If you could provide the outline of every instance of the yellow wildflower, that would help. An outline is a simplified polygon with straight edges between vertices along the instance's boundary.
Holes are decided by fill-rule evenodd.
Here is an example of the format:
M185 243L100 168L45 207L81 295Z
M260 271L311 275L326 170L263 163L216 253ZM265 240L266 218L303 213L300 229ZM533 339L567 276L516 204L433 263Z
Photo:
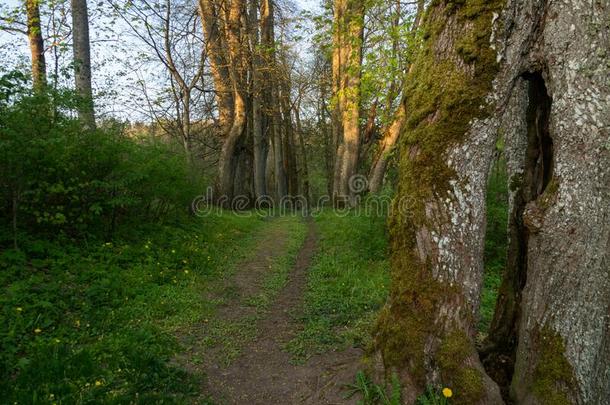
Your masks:
M21 312L24 310L20 307L17 307L16 310L17 312Z
M39 328L37 328L33 331L37 334L38 334L42 332L43 331Z
M184 270L184 271L185 274L189 274L189 271L188 270Z
M95 386L99 387L99 386L103 385L102 381L98 380L95 381Z
M446 387L442 391L444 397L447 398L451 398L453 395L453 393L451 389Z

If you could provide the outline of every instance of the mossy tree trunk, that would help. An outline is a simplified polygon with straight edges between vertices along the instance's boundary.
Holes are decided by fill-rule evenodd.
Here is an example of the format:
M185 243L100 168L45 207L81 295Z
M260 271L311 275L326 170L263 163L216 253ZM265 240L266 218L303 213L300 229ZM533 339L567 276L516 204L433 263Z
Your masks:
M509 253L507 269L490 335L482 352L488 370L502 385L510 385L510 400L520 404L602 404L610 397L610 294L610 147L608 135L610 84L607 80L610 4L606 2L511 0L494 2L433 0L425 21L425 45L412 70L406 90L407 118L403 134L399 190L391 220L394 286L377 328L376 345L387 368L397 370L404 384L407 403L428 383L452 387L455 403L500 403L496 387L482 369L473 341L481 283L485 216L484 207L486 182L496 137L501 131L505 138L510 191Z
M501 22L503 27L515 27L500 38L502 67L497 80L496 93L505 134L511 196L508 265L488 343L486 356L505 355L514 361L510 395L517 404L607 404L610 393L610 151L608 127L610 121L608 65L610 2L604 1L584 2L580 1L552 2L509 0Z
M405 113L406 119L401 139L400 182L390 222L392 247L393 284L389 300L380 317L375 338L376 345L386 369L397 371L403 385L403 399L409 404L429 384L453 388L453 403L464 404L502 403L499 388L485 373L474 344L483 272L483 252L485 228L485 192L496 143L496 128L487 123L493 109L486 100L497 72L496 53L490 46L493 16L503 5L501 1L436 1L430 5L423 23L424 44L407 77Z

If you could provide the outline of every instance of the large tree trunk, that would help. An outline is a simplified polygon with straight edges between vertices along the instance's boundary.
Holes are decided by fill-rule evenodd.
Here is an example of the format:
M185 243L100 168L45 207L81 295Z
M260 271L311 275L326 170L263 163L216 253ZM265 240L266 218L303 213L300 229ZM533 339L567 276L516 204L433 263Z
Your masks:
M474 344L483 272L483 254L485 227L485 200L486 180L493 158L497 131L485 121L493 110L486 102L496 71L496 56L490 45L492 15L502 7L502 1L479 2L475 0L459 2L439 0L431 4L424 22L424 45L407 77L405 100L406 119L401 154L400 181L390 224L392 247L393 285L389 300L381 314L376 333L375 342L386 368L397 370L403 384L403 398L409 404L428 385L451 387L453 392L452 404L496 404L502 402L498 387L485 373Z
M453 387L455 403L500 403L495 386L484 373L472 343L480 290L486 180L499 127L505 138L510 191L509 255L507 268L489 338L481 353L490 374L501 384L510 386L510 399L519 404L602 404L610 397L610 276L610 149L606 124L610 117L607 101L610 93L604 52L609 48L607 18L610 8L607 0L585 8L578 2L559 3L534 0L508 0L501 19L495 13L504 3L467 1L462 3L434 1L425 23L425 48L414 64L407 91L407 115L399 191L392 218L394 283L390 298L380 320L375 341L387 366L398 369L407 389L432 382ZM506 27L504 31L489 29L492 21L495 27Z
M391 155L402 131L405 120L405 103L401 102L398 110L395 114L394 119L384 134L379 147L380 149L372 165L369 176L369 191L372 193L379 193L382 187L384 178Z
M227 12L226 34L228 49L229 73L233 87L233 99L234 103L232 124L224 141L219 162L219 184L221 196L231 200L234 196L235 177L237 164L237 147L245 130L247 118L247 109L245 91L245 77L243 69L244 46L241 26L245 9L243 0L233 0Z
M269 142L267 132L264 127L263 104L263 91L265 87L261 51L259 48L260 40L258 18L258 13L259 9L257 1L252 1L250 5L250 20L251 26L250 31L252 55L252 121L253 147L253 172L255 197L261 201L267 196L266 167ZM265 20L261 17L260 31L267 25Z
M333 53L333 79L335 111L333 123L335 127L333 133L334 141L337 145L334 167L333 195L336 202L341 203L351 203L353 195L350 185L350 181L357 172L360 147L360 91L362 56L362 45L364 29L364 0L335 0L335 19Z
M272 0L261 0L261 6L260 10L261 20L261 46L264 57L263 58L267 74L265 78L266 85L264 91L264 111L266 115L267 130L271 137L273 156L273 176L275 183L275 193L278 201L287 195L287 182L286 173L284 165L284 150L282 138L282 129L280 105L279 73L276 59L274 21L274 5Z
M227 47L224 37L224 17L220 5L216 4L216 0L199 0L199 10L202 22L205 39L206 49L214 82L216 102L218 111L220 131L225 137L229 132L233 121L234 107L233 90L229 73Z
M39 8L40 0L26 0L27 26L27 32L30 46L32 67L32 71L33 85L34 89L39 90L46 86L46 65L44 51L44 42L42 34L40 18L40 10Z
M78 111L80 119L90 128L95 128L95 123L92 88L91 67L89 29L88 13L86 0L71 0L73 31L72 29L73 41L73 48L76 92L81 99Z
M510 395L517 404L605 404L610 396L610 150L607 124L610 120L607 51L610 47L609 30L610 3L602 0L586 6L575 1L565 3L510 0L502 25L519 28L510 30L502 40L502 69L497 81L496 96L508 106L503 117L511 191L511 206L509 230L510 245L508 266L487 348L487 356L502 355L515 360Z

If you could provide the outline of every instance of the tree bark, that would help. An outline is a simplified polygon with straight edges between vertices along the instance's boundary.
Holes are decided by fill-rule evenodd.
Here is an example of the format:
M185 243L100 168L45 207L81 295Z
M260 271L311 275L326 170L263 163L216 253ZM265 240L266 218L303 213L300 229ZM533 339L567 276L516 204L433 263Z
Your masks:
M44 42L42 34L39 8L40 0L26 0L27 26L27 33L30 45L32 69L33 86L35 90L40 90L46 86L46 65L44 51Z
M604 51L610 47L607 20L610 5L605 1L583 9L578 2L565 3L513 0L483 3L468 0L459 4L448 1L433 2L425 20L425 48L415 61L406 92L407 109L398 196L391 219L394 277L394 286L378 325L375 342L387 367L396 369L404 382L406 402L413 400L412 392L431 382L452 387L455 403L499 403L497 389L484 372L472 344L481 284L486 180L499 128L505 136L510 195L508 264L490 334L481 354L488 370L502 385L510 384L510 401L521 404L603 404L610 395L610 276L608 269L610 250L610 150L606 125L610 115L607 102L610 93Z
M88 13L86 0L71 0L73 31L73 47L75 78L76 91L81 99L80 104L78 109L79 117L89 128L95 128L95 121L93 101L92 86L89 30Z
M509 0L501 25L512 28L501 40L502 69L497 79L496 96L506 107L499 118L504 124L510 190L509 261L489 340L493 349L489 353L512 358L514 362L510 396L517 404L604 404L610 396L610 226L610 155L607 127L610 111L607 101L610 94L604 50L610 49L608 21L610 6L608 2L597 2L592 7L581 7L578 2L563 3Z
M234 109L233 90L230 76L226 41L224 38L224 18L221 7L216 0L199 0L199 10L202 22L205 40L207 54L209 58L211 71L214 82L216 103L218 110L219 125L221 133L225 136L229 133L233 120Z
M398 111L395 113L393 121L384 134L380 143L380 149L372 165L368 180L369 184L369 191L374 194L379 193L382 187L384 178L391 155L402 131L405 120L405 103L401 101Z
M341 204L346 203L351 204L353 195L350 185L350 180L357 172L360 147L360 89L362 58L362 43L364 31L364 12L365 8L363 0L335 0L334 6L335 24L333 38L333 84L335 109L333 122L334 126L333 137L337 145L334 169L333 194L335 201Z
M390 220L392 248L393 284L388 302L382 312L375 332L375 344L387 369L396 371L402 381L404 402L411 404L428 385L448 387L453 390L452 404L502 404L499 388L484 371L474 343L482 283L485 224L485 191L496 143L496 129L485 124L493 108L485 101L492 88L492 81L497 71L495 53L490 47L493 14L502 8L501 1L484 2L467 0L459 3L451 1L433 1L423 22L424 44L407 76L404 96L406 117L404 126L398 191Z

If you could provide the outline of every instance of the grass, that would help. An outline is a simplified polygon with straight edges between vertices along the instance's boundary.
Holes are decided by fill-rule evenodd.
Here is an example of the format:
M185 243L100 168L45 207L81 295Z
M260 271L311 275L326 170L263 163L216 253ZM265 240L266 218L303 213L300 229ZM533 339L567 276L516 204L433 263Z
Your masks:
M481 333L486 333L489 329L494 314L498 291L506 265L508 240L507 239L508 207L508 185L505 160L501 158L496 164L490 177L487 199L487 229L485 241L485 264L484 283L482 293L480 311L480 320L478 328Z
M300 320L304 328L285 348L293 355L295 362L302 362L313 355L335 349L339 350L352 346L364 347L369 343L371 328L377 313L387 297L389 285L389 267L384 217L372 217L352 215L336 215L328 209L315 217L319 238L318 251L309 270L307 287L304 299L304 309Z
M209 348L213 347L220 348L220 361L223 365L227 366L240 355L243 346L258 335L257 324L267 311L275 298L287 283L289 274L295 263L297 255L305 239L307 231L306 224L299 218L290 216L275 219L267 225L269 232L273 226L287 228L287 245L284 251L279 253L273 260L268 273L263 281L261 289L252 296L244 297L238 302L231 302L231 306L240 307L250 307L255 311L244 311L246 315L236 319L223 319L214 316L210 321L206 335L203 339L204 345ZM216 306L225 305L236 297L229 295L215 302ZM240 308L235 308L236 312Z
M181 349L174 336L177 330L212 315L214 304L202 299L201 291L211 282L220 277L251 250L264 224L260 219L241 217L228 213L220 217L180 221L170 225L144 225L133 228L111 242L87 241L47 241L24 237L21 250L6 249L0 253L0 324L0 398L7 403L33 404L44 403L82 404L87 403L182 403L199 389L193 378L169 362Z

